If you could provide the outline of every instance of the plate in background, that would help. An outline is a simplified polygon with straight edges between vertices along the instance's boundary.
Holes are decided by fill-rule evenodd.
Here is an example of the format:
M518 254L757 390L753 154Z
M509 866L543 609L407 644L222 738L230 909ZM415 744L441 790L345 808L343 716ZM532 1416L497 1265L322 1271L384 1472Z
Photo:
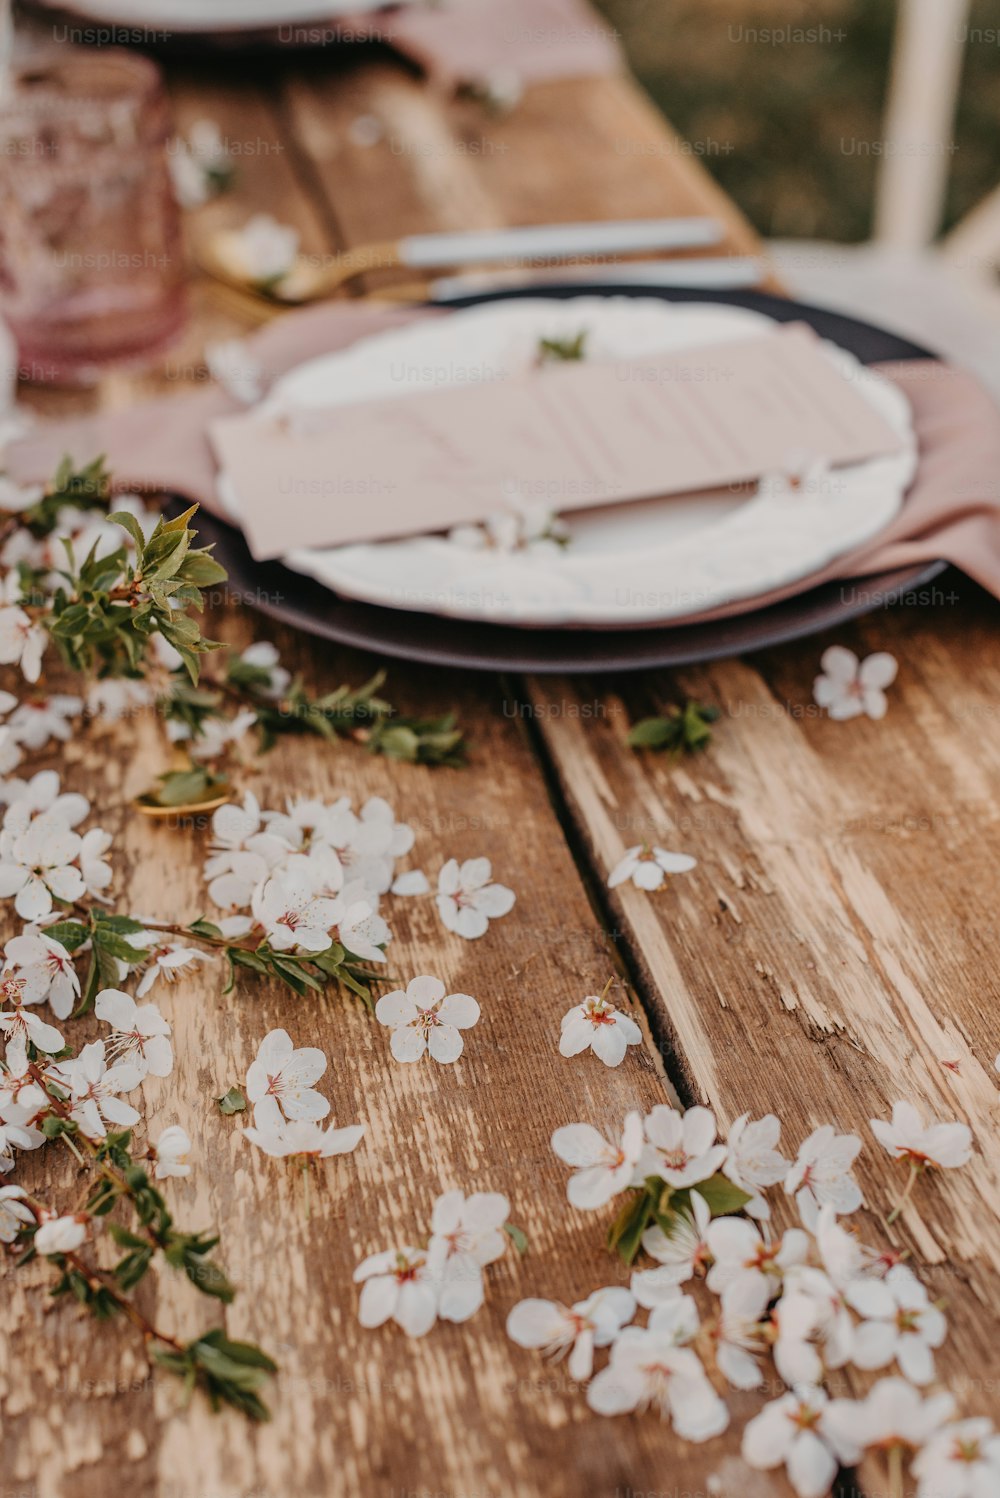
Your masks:
M237 600L271 618L318 637L397 658L465 669L546 673L601 673L684 665L738 655L814 634L847 622L928 585L946 569L944 562L821 585L765 609L754 610L751 598L744 613L713 621L675 624L655 629L616 631L522 629L409 613L345 599L277 563L255 563L239 531L202 511L197 526L205 542L216 542L218 558L230 572L230 590ZM762 293L638 289L608 284L539 287L537 294L544 297L579 296L582 290L595 294L657 296L672 302L712 302L759 311L779 321L802 320L865 363L934 358L934 354L891 333L834 312ZM520 288L464 298L460 306L533 294Z
M554 500L532 503L539 512L551 507L565 524L569 544L562 548L550 542L510 551L461 545L444 535L427 534L332 548L295 550L282 562L341 595L383 607L523 628L645 628L700 615L795 584L872 539L896 517L916 469L917 454L909 403L898 389L830 340L822 341L821 352L884 419L901 442L898 453L837 468L827 483L799 491L747 486L575 510ZM300 365L277 380L257 410L263 420L277 412L325 410L373 398L398 397L408 374L439 390L476 383L496 386L531 369L541 339L569 340L586 331L588 356L596 362L642 361L663 354L705 351L768 334L775 320L746 308L699 302L679 307L660 297L580 295L573 298L515 297L454 311L448 316L381 333ZM239 523L239 492L222 472L218 496Z

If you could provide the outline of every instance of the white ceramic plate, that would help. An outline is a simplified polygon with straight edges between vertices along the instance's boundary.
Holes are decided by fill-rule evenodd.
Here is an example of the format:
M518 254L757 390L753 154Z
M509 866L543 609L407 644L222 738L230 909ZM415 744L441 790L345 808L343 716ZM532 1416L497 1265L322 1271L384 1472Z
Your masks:
M328 23L340 16L354 16L384 8L390 0L145 0L140 13L135 0L42 0L53 8L68 10L97 22L148 31L158 29L200 33L228 31L238 32L270 27ZM395 4L411 4L415 0L391 0Z
M900 434L900 454L834 471L826 483L791 494L762 485L755 494L723 492L709 496L664 498L568 514L569 545L506 552L471 550L440 535L290 553L283 561L343 595L390 607L523 626L641 627L691 616L793 583L871 538L894 518L915 472L917 453L908 403L897 389L837 346L824 342L824 351ZM671 305L659 299L590 296L564 300L530 299L490 303L366 340L341 352L309 361L279 380L260 409L317 408L394 394L419 381L419 388L497 378L531 364L540 337L571 337L586 328L588 358L621 359L757 336L775 326L772 319L746 309L706 304ZM225 475L220 475L219 498L238 523L239 499Z

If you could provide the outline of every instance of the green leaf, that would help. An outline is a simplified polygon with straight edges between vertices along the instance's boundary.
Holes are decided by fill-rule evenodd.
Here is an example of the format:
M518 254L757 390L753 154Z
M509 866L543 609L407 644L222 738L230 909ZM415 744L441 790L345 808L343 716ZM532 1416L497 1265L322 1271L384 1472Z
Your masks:
M697 1191L705 1200L713 1217L731 1215L739 1213L753 1197L734 1184L723 1174L719 1172L687 1191L688 1207L691 1189ZM672 1207L679 1206L685 1193L677 1192L670 1203Z
M138 799L144 804L166 808L197 805L213 800L229 792L230 784L225 778L214 774L204 766L194 766L188 769L167 772L159 777L157 786Z
M638 1252L643 1234L653 1215L654 1202L652 1193L646 1187L629 1192L625 1203L609 1227L607 1241L608 1250L616 1251L628 1266L632 1263Z
M228 1091L216 1100L221 1113L225 1116L231 1116L237 1113L245 1112L247 1108L246 1098L239 1088L234 1085Z
M75 951L87 940L89 933L87 927L78 921L63 921L54 923L45 927L45 937L60 943L70 953Z
M194 1253L185 1256L183 1267L188 1278L201 1293L217 1299L226 1304L230 1304L234 1300L236 1291L222 1269L214 1262Z
M711 724L719 719L720 709L688 700L683 708L673 705L667 708L663 716L647 718L639 721L630 729L627 741L632 748L656 751L666 750L677 756L683 753L695 753L705 748L711 740Z
M133 539L139 556L141 557L145 544L145 537L139 522L133 515L127 512L114 512L108 516L109 521L125 529Z
M502 1229L510 1238L518 1254L522 1256L527 1253L529 1245L527 1236L522 1229L511 1222L506 1222Z
M204 1335L201 1340L203 1344L208 1343L222 1352L233 1362L249 1367L260 1369L270 1374L278 1372L278 1365L256 1345L248 1342L234 1340L227 1337L221 1329L216 1329Z
M537 355L540 363L557 362L573 362L582 361L585 357L585 351L588 332L584 328L574 336L543 338L539 338Z
M630 729L627 741L630 747L639 748L662 749L676 739L676 727L672 720L661 717L653 717L639 721Z

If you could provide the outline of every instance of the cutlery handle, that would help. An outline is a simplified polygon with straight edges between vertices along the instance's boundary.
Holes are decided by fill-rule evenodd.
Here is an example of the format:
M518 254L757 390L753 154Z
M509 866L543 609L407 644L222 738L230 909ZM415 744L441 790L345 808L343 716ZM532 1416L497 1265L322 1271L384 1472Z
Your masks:
M445 302L466 297L475 293L514 288L581 284L598 281L615 286L648 286L651 290L678 288L709 289L734 289L759 285L765 272L761 260L748 257L719 257L710 259L685 259L673 261L638 262L605 270L598 266L588 267L551 268L547 270L481 274L469 273L434 279L425 293L431 300Z
M399 261L411 267L437 267L465 263L491 263L537 259L563 258L583 254L600 256L646 251L694 248L718 244L724 236L721 224L709 218L674 219L530 226L521 228L410 236L398 241Z

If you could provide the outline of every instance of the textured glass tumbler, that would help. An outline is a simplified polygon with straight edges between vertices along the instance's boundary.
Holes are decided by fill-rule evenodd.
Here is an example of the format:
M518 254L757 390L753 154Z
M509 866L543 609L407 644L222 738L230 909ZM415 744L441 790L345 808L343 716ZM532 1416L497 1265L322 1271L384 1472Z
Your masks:
M22 379L63 384L91 384L111 365L148 363L176 336L184 321L183 271L178 211L166 162L171 117L157 68L149 60L126 52L69 50L22 63L15 71L12 89L0 105L0 310L17 339Z

